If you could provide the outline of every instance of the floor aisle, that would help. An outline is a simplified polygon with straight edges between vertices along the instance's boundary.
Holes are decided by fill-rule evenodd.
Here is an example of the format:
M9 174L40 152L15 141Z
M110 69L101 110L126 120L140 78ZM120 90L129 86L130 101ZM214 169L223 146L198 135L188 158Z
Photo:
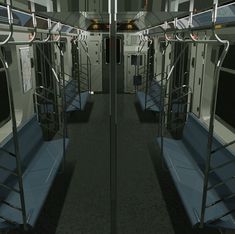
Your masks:
M160 190L152 164L148 149L148 143L152 142L156 132L155 116L151 114L144 116L147 123L141 122L136 112L135 97L132 95L119 95L118 98L118 201L118 232L122 234L137 234L135 233L146 234L162 233L169 234L174 233ZM89 122L81 125L76 137L77 141L78 156L78 160L66 199L56 234L76 233L87 234L109 234L109 145L109 131L108 106L108 95L96 95L94 99L94 105Z

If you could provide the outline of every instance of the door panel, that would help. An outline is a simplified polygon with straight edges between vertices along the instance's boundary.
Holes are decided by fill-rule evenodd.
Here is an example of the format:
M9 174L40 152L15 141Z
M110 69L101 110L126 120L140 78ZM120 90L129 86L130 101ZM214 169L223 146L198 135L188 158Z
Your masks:
M117 92L119 93L123 93L124 91L124 54L123 56L124 48L123 44L124 40L124 36L122 35L118 35L117 38L117 69L118 73L117 80ZM108 35L104 35L103 38L103 64L102 68L103 72L102 77L103 75L102 82L102 90L104 93L108 93L109 91L109 79L110 81L109 73L110 59L109 55L110 51L110 44L109 37Z

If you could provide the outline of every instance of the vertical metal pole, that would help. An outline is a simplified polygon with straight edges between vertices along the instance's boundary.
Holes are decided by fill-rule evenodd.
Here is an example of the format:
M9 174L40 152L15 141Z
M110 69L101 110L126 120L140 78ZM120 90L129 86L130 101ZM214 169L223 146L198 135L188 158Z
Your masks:
M203 189L202 207L201 210L201 218L200 227L203 228L205 215L206 206L207 198L207 191L209 179L209 173L212 154L211 154L213 143L214 122L215 117L217 98L219 79L220 69L229 48L229 44L228 44L224 46L224 50L219 61L218 62L215 69L213 85L212 99L210 111L210 116L209 131L208 135L207 152L207 158L206 162L205 175Z
M147 57L147 66L146 79L145 94L145 111L147 108L147 104L148 100L147 99L149 87L150 82L151 82L149 78L149 76L150 72L149 74L150 67L150 63L149 65L150 59L150 45L149 43L151 42L148 42Z
M8 64L1 52L0 53L0 57L3 62L3 65L5 69L6 73L7 80L8 84L9 100L10 104L10 111L12 123L13 140L14 144L15 153L17 170L18 176L18 180L20 196L21 207L22 211L22 215L23 227L26 232L27 228L27 217L25 203L24 192L22 167L21 166L21 161L19 145L18 134L17 129L17 125L15 113L14 100L13 92L12 87L12 83L10 77Z
M141 56L139 52L136 56L136 59L137 65L135 65L135 76L139 75L140 65L140 56ZM135 85L135 90L137 94L138 89L138 85Z
M80 79L79 82L82 82L80 81L83 80L83 61L82 57L83 59L82 51L80 48L80 77L79 75ZM80 83L79 94L80 107L81 109L81 93L82 89L81 91L82 87L81 89L81 83ZM80 44L83 49L82 42L83 41L80 41Z
M66 150L66 146L67 130L67 124L66 107L66 99L65 86L65 82L64 65L64 54L62 50L62 44L61 41L59 45L60 55L60 60L61 70L62 86L63 86L62 93L62 105L63 123L63 171L65 167L65 160Z
M116 42L117 22L116 20L117 0L109 0L110 28L110 181L111 215L111 234L117 234L117 81L116 52L117 54L116 47Z
M160 129L161 148L161 160L163 157L163 149L164 145L163 136L163 132L165 117L164 119L165 112L164 107L165 109L164 102L164 96L165 90L164 86L167 87L167 84L164 84L165 68L165 62L166 48L168 47L164 47L164 49L162 53L162 68L161 85L160 102L160 121L159 119L160 125L159 127ZM165 82L167 82L166 80Z
M89 50L87 42L86 44L87 52L86 50L87 58L87 64L88 68L87 66L88 80L88 90L90 94L91 90L91 60L89 56Z
M168 91L169 95L168 102L167 119L167 127L169 128L171 127L172 113L171 115L172 101L172 93L174 82L174 77L175 69L177 65L175 51L175 47L176 43L171 43L171 68L174 67L174 70L173 68L170 78L169 76L169 81L166 82L169 82L169 89Z
M87 62L86 60L87 66L87 70L86 68L87 72L87 80L88 88L87 86L89 92L90 87L90 76L89 71L90 73L89 69L90 71L89 66L90 68L89 60L88 51L88 47L85 41L85 47L86 45L85 49L86 47L86 51L85 51L87 59L86 58ZM87 91L86 89L85 91Z
M86 61L87 65L86 69L87 75L87 81L88 87L87 88L89 92L90 83L89 74L89 62L88 51L88 47L86 44L86 54L87 58ZM86 89L85 91L87 91Z
M81 50L79 50L79 41L77 40L75 45L76 47L76 75L77 79L76 79L78 83L78 92L79 96L81 92L81 68L80 64L81 62L80 55L81 51L80 53Z
M89 66L90 70L89 68L89 91L91 94L92 88L92 67L91 60L89 60L89 64L90 62Z
M213 23L213 27L214 35L218 41L218 43L224 44L224 49L219 60L216 65L214 76L213 86L211 99L210 116L209 131L208 135L207 152L207 156L205 172L204 179L203 192L202 201L201 214L200 227L202 228L204 227L205 215L207 199L208 186L209 180L209 176L210 166L212 155L211 153L213 144L214 124L216 108L218 89L220 71L221 67L229 49L229 45L230 45L229 41L224 41L219 38L215 32L215 26L217 15L217 3L214 4L213 17L212 21ZM214 1L217 2L217 0Z

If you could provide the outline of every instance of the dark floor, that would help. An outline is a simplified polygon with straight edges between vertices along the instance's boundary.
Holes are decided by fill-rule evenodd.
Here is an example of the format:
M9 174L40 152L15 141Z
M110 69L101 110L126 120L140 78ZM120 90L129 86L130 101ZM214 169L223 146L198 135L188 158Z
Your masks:
M133 95L118 95L118 234L217 234L216 230L206 230L192 229L169 174L162 166L157 147L154 142L157 130L157 116L151 113L141 111ZM87 107L87 113L73 113L70 117L69 130L70 142L65 170L63 174L58 175L53 186L34 230L29 233L40 234L110 234L109 165L109 95L94 95ZM18 231L9 233L20 233Z

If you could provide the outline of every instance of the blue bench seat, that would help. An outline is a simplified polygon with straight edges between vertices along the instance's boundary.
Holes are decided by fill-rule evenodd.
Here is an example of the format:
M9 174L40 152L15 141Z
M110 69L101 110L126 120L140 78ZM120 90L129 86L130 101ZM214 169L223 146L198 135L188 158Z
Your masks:
M70 80L66 86L65 88L66 106L66 112L70 112L78 110L84 110L90 94L89 95L89 91L87 91L81 92L79 95L77 81L75 80Z
M137 93L137 97L138 101L140 104L142 110L148 110L156 112L159 112L160 110L158 105L156 105L150 96L149 94L145 95L145 92L139 91Z
M152 80L150 83L147 95L144 91L137 91L137 98L139 102L142 109L143 110L148 110L156 112L160 112L161 104L160 106L161 88L159 84L160 83L155 80Z
M24 194L27 217L27 223L30 228L34 226L42 208L49 191L63 159L63 144L64 142L66 149L68 145L68 139L62 140L64 139L58 139L47 142L43 140L41 128L38 123L36 117L34 117L21 127L18 131L23 177ZM22 215L21 211L15 209L3 203L0 203L0 217L4 217L4 219L0 219L0 229L10 228L14 228L23 223ZM0 198L16 207L21 208L20 195L14 191L6 191L4 188L0 187ZM17 177L6 171L0 170L1 182L19 191L19 186L17 181ZM15 158L0 150L0 165L4 166L16 172L16 162ZM11 134L5 141L1 143L0 147L10 152L14 152L14 146ZM9 220L17 224L14 225L5 221Z
M155 80L152 80L150 83L147 95L146 92L142 91L137 91L137 99L140 104L141 108L143 111L147 110L155 112L160 112L163 107L163 102L161 105L161 91L162 93L161 87L159 82ZM186 107L186 104L182 104L176 101L175 102L173 101L171 109L174 113L184 112Z
M200 222L202 199L204 177L204 173L207 155L207 144L208 132L207 127L200 122L194 115L189 114L188 119L185 125L183 133L183 137L181 140L177 140L166 138L163 139L163 156L170 173L192 224L194 226L198 225ZM214 205L206 209L205 218L205 225L217 228L224 228L235 229L235 221L232 213L214 222L214 220L232 210L235 209L235 199L231 198L217 203ZM207 201L207 205L212 204L224 197L235 192L235 180L230 180L221 185L208 190ZM209 187L226 180L235 175L235 161L225 166L212 171L209 176ZM235 157L232 152L227 149L217 151L212 157L211 168L215 168L225 162L231 161ZM214 136L213 143L213 149L220 147L224 144L218 137ZM156 138L159 145L161 144L161 138Z
M90 95L88 91L84 92L81 92L80 95L78 94L75 96L71 103L67 106L66 111L66 112L70 112L78 110L84 110L87 102L88 102L89 96Z

